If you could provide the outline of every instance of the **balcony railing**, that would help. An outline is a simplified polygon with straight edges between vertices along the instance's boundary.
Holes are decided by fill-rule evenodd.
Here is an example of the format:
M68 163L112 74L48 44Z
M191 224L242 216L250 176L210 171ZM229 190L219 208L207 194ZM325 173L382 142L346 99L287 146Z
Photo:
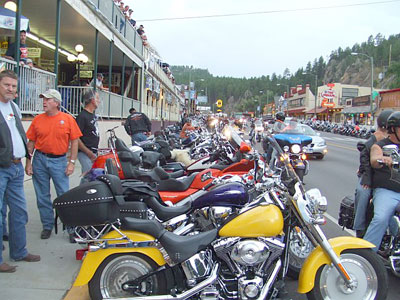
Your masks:
M140 102L136 100L113 93L106 91L101 90L97 90L99 94L100 102L100 106L96 109L96 113L101 116L105 118L126 118L129 114L129 109L133 107L138 111L140 111ZM58 86L58 90L60 91L62 98L62 110L63 110L73 115L77 115L83 108L83 101L82 99L83 95L91 89L91 87L69 86Z
M47 90L55 87L55 74L36 68L25 66L19 66L19 80L18 103L22 113L25 114L35 115L43 112L43 103L39 95ZM144 104L140 108L140 101L113 93L108 91L98 90L100 99L100 105L96 112L101 116L105 118L126 118L129 114L129 109L134 108L138 111L142 111L147 114L150 119L159 119L159 110L154 106L148 106ZM69 113L76 116L83 108L82 96L92 87L74 86L58 86L57 88L60 92L62 99L62 111ZM179 108L176 106L168 106L169 111L163 111L164 115L164 119L169 119L175 121L179 119ZM9 60L0 57L0 69L8 69L15 70L16 62Z
M49 89L55 87L55 82L56 78L55 74L37 68L25 66L19 66L19 79L18 102L20 108L23 113L28 114L36 114L42 112L43 108L41 99L39 97L40 94ZM15 70L16 62L4 58L0 58L0 65L2 66L0 69L4 68L6 69Z
M125 17L117 5L115 5L113 0L86 0L98 10L127 41L137 50L140 55L143 55L143 44L141 38L135 29Z

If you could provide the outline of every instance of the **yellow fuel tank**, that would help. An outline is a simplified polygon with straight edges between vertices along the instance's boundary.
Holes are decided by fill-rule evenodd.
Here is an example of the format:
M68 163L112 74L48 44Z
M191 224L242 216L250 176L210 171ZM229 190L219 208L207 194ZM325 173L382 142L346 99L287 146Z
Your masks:
M282 233L284 223L282 214L279 208L274 205L268 205L264 206L258 206L241 214L226 224L220 229L219 234L222 237L269 237L276 236Z

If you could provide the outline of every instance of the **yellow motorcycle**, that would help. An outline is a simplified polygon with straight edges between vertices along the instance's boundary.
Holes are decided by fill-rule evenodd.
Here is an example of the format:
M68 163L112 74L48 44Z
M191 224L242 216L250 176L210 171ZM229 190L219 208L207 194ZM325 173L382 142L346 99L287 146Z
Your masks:
M219 228L193 235L180 236L168 231L157 221L126 217L120 220L122 226L111 231L90 245L73 286L82 286L88 284L91 299L143 299L277 299L284 290L284 283L289 263L289 249L293 227L311 241L315 248L302 265L298 281L298 293L307 294L308 299L354 300L359 299L386 299L388 288L388 278L383 263L371 249L375 246L364 240L352 237L339 237L328 240L320 228L325 222L323 215L327 207L327 201L316 188L306 192L291 165L275 140L270 137L270 142L279 154L284 166L281 175L281 190L272 194L269 190L234 214L219 213L216 209L210 218L219 218ZM85 186L85 199L81 192L66 196L75 204L70 205L64 201L55 207L63 222L76 223L87 223L98 224L112 222L118 217L118 202L123 202L118 180L111 177L106 188L96 181Z

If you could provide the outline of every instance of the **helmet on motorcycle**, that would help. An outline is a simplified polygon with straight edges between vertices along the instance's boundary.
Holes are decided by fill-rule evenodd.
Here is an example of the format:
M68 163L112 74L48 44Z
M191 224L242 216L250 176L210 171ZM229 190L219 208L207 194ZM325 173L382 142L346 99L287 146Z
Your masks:
M389 109L391 110L385 110L380 113L377 119L377 126L380 128L386 128L387 124L387 121L389 117L393 112L393 110Z
M388 117L387 122L387 128L389 133L394 133L394 132L393 128L400 127L400 111L396 111L398 112L394 112Z
M282 112L277 112L275 115L275 117L277 120L284 121L285 119L285 114Z

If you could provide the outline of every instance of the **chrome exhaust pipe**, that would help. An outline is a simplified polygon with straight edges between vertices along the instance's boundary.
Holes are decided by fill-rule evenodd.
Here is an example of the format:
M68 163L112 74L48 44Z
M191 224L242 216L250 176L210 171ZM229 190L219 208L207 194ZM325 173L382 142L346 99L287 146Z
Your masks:
M272 286L275 281L282 264L281 260L279 259L276 264L274 269L269 279L262 289L259 298L258 296L258 300L262 300L266 299L266 297Z
M143 296L135 297L115 298L103 298L103 300L183 300L188 298L203 290L204 288L213 283L217 280L218 276L219 264L217 263L212 270L212 271L209 277L198 284L189 290L175 296L169 295L165 295Z

